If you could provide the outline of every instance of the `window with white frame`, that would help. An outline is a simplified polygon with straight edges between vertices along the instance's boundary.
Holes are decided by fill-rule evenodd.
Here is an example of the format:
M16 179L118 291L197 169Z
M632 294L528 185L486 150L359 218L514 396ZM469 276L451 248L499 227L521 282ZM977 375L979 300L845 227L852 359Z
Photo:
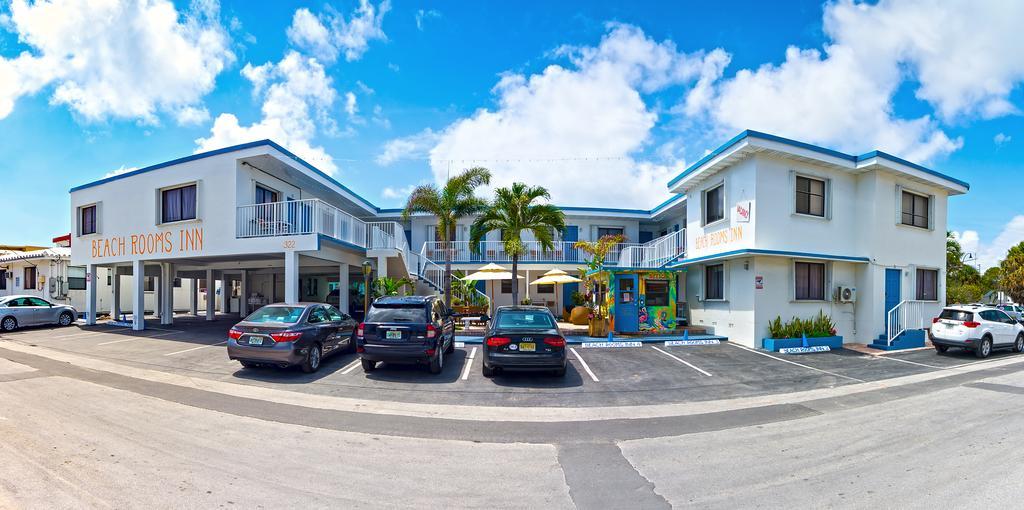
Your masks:
M916 194L906 191L902 191L901 200L901 224L922 228L929 228L930 222L930 200L928 196Z
M724 183L718 185L703 192L703 209L704 217L703 225L710 224L725 218Z
M716 265L709 265L705 267L705 300L724 300L724 264L718 264Z
M97 232L96 211L96 205L90 205L79 208L79 229L80 235L94 234Z
M67 271L68 289L71 290L86 290L86 268L83 266L69 266Z
M794 262L794 270L795 300L806 300L821 301L826 299L826 263L804 262Z
M795 201L796 199L795 209L798 214L802 214L821 217L825 217L826 191L826 181L809 177L801 176L797 176L796 180Z
M624 229L620 227L598 227L597 231L597 235L598 239L607 236L624 235Z
M197 215L197 207L196 184L161 190L161 223L167 223L196 219Z
M274 203L279 201L279 196L278 192L269 189L260 185L256 185L254 198L256 204Z
M916 270L916 299L924 301L938 301L938 270L934 269L919 269Z

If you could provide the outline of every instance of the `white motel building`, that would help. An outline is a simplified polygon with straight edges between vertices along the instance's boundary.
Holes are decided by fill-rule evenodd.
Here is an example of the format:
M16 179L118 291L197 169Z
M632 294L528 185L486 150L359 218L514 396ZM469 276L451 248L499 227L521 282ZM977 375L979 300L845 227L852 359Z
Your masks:
M572 246L576 240L595 240L606 234L623 234L627 240L606 257L605 267L670 274L680 321L750 347L760 347L771 319L830 314L845 342L898 341L906 331L923 328L944 304L947 197L968 192L967 183L879 151L855 156L754 131L744 131L668 182L674 197L648 210L607 207L564 207L567 227L549 252L526 237L527 252L521 260L520 295L548 306L559 315L571 301L573 287L556 288L526 284L554 267L576 274L587 255ZM266 302L324 301L336 287L339 307L349 309L349 285L362 280L362 263L371 260L376 274L414 279L418 294L443 289L443 252L436 241L436 220L424 214L403 222L400 209L382 209L272 141L264 140L188 156L79 186L70 191L72 215L71 265L86 268L86 322L95 322L100 293L107 293L114 312L146 309L146 275L167 283L182 278L185 295L168 284L155 289L161 323L174 322L172 310L187 309L213 320L217 311L243 314ZM510 261L493 232L477 251L468 247L470 217L457 227L453 267L470 272L491 261L508 267ZM511 279L487 288L496 305L511 303ZM96 284L101 270L119 275L110 286ZM200 300L219 287L226 299ZM143 314L133 314L133 328L144 329Z

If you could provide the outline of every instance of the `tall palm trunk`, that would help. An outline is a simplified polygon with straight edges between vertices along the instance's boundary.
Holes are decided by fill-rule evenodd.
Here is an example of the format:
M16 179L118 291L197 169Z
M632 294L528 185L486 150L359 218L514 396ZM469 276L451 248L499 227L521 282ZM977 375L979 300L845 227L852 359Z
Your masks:
M445 304L447 309L451 309L452 296L451 298L452 284L452 258L451 241L445 241L445 279L444 284Z
M513 306L519 305L518 292L518 261L519 255L512 255L512 296Z

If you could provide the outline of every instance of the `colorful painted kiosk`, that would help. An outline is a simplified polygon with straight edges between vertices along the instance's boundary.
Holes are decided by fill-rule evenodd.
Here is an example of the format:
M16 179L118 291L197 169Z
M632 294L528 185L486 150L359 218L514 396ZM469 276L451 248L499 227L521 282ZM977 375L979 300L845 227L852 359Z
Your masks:
M592 275L607 291L604 295L605 305L608 312L610 330L616 333L669 333L675 330L677 322L676 300L677 294L677 272L664 270L618 270L606 268Z

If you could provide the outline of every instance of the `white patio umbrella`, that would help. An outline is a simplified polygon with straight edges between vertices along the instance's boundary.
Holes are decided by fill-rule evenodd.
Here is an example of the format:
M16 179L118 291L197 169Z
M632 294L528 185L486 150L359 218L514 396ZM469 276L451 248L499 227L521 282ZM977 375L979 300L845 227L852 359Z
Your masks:
M579 278L573 277L564 271L556 268L549 271L529 284L533 285L552 284L556 285L556 289L560 288L561 284L570 283L577 283L583 281ZM556 305L559 301L557 292L556 291Z
M507 280L513 279L513 275L511 271L495 263L490 263L478 269L479 270L463 277L462 280L484 281ZM489 293L490 302L489 305L493 305L493 293ZM522 276L514 275L518 279L524 278ZM488 309L489 315L493 313L493 310ZM491 290L493 290L493 284L491 284Z

